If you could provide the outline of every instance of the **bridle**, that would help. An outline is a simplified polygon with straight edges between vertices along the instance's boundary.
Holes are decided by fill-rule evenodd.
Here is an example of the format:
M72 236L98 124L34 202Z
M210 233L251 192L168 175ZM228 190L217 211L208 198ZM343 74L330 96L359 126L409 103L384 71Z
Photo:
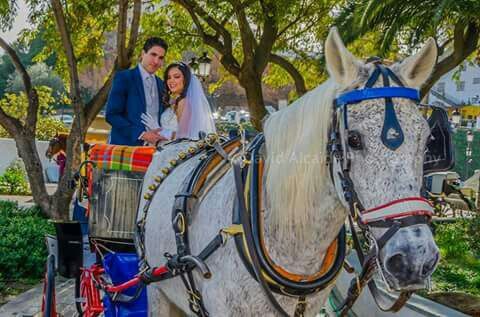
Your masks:
M419 90L405 87L400 80L391 70L380 63L376 62L374 71L367 81L363 89L358 89L341 94L334 102L332 114L332 124L329 135L328 147L330 174L338 195L342 202L349 210L349 223L351 228L352 240L362 266L362 270L357 278L353 280L348 292L347 298L340 308L342 315L346 314L360 294L363 287L367 284L379 308L384 311L398 311L411 296L412 292L402 292L397 300L390 307L386 307L381 298L374 280L372 278L374 273L378 272L389 287L378 259L381 250L400 228L429 223L433 214L433 209L429 202L422 197L410 197L389 202L383 205L368 209L365 209L356 192L350 173L351 160L350 147L346 139L354 133L348 129L348 106L370 99L385 99L385 116L381 136L382 143L393 152L404 143L404 135L396 115L392 98L401 98L413 100L417 103L420 101ZM354 226L355 221L368 243L369 251L365 254ZM375 239L370 228L388 228L380 238ZM373 88L373 86L381 76L383 83L383 87ZM398 86L390 86L391 79ZM348 271L353 272L352 267Z

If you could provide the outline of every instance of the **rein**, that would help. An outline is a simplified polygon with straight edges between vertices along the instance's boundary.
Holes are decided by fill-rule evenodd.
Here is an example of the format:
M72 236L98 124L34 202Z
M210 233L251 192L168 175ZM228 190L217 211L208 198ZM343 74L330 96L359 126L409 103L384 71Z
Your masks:
M404 135L395 113L392 98L405 98L419 102L419 91L409 88L405 88L401 82L391 70L376 62L374 72L368 80L364 89L351 91L340 95L335 101L328 146L330 173L332 181L339 197L349 210L348 220L350 225L353 243L362 267L360 274L352 282L346 299L339 309L341 316L346 316L348 311L352 307L365 285L367 285L378 307L383 311L398 312L411 296L412 292L408 291L401 292L396 301L389 306L380 295L376 284L373 278L373 274L378 271L388 287L378 256L381 250L400 228L420 224L429 223L433 214L433 207L423 197L413 197L396 200L383 205L366 210L363 206L355 190L350 174L351 158L346 140L349 135L348 124L348 105L358 103L364 100L384 98L385 102L385 117L381 137L383 144L388 148L393 151L400 147L404 140ZM355 221L369 244L369 253L364 253L354 225ZM375 239L370 231L370 227L389 228L379 239ZM381 75L384 87L378 88L372 88ZM390 87L390 79L394 81L400 87Z

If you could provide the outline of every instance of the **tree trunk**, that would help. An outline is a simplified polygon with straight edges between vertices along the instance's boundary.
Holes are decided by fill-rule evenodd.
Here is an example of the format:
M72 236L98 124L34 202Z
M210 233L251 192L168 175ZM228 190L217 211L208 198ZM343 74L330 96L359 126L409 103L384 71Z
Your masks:
M15 140L19 156L23 161L26 170L32 193L35 203L39 205L47 217L52 218L57 218L60 216L56 210L51 209L51 201L46 190L42 164L36 148L35 138L23 132L15 136Z
M69 207L73 197L74 190L71 186L74 174L78 171L82 158L81 156L82 146L84 142L82 136L87 134L86 133L88 126L81 129L77 126L81 123L77 120L73 124L70 134L67 140L67 145L66 152L67 160L64 174L59 181L58 187L55 193L53 194L51 208L59 215L61 219L68 219L69 215Z
M250 117L253 127L259 131L263 131L262 120L267 113L264 102L262 90L262 86L261 79L256 74L253 70L244 70L240 73L239 80L241 86L245 89L250 113Z

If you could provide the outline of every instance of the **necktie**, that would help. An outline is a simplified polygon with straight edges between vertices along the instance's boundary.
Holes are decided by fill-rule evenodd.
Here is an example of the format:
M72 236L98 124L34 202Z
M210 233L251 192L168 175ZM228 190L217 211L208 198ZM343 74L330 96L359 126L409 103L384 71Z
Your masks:
M147 77L147 93L146 91L147 102L150 107L152 107L154 103L155 97L155 78L151 75Z

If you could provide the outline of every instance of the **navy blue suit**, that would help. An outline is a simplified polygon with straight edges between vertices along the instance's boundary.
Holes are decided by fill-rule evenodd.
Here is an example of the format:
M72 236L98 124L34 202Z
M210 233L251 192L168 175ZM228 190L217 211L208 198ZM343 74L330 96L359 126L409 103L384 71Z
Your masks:
M143 145L143 141L138 139L141 134L146 130L144 126L141 122L141 114L146 112L146 101L142 78L138 66L132 69L121 71L115 75L107 103L106 116L106 120L112 127L109 142L111 144L135 146ZM164 108L162 101L164 89L164 85L162 80L155 76L157 82L159 101L159 113L158 118L160 126L160 118Z

